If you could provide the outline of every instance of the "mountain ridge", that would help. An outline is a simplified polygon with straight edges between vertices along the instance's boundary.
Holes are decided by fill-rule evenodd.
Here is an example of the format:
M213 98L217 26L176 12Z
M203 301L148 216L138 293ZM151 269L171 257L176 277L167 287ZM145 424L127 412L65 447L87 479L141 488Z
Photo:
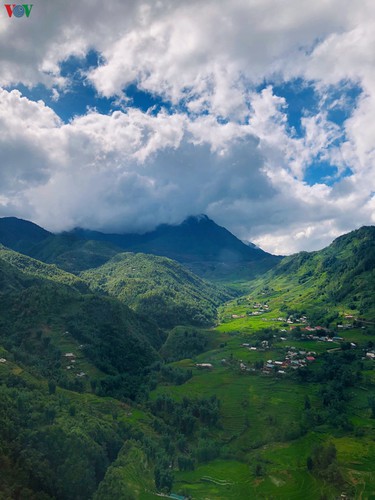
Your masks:
M105 233L76 228L70 233L85 239L98 239L112 243L126 250L136 252L151 253L155 255L162 255L183 262L191 262L203 257L209 261L237 262L239 260L257 260L272 255L262 250L245 244L224 227L218 225L205 214L200 214L196 216L190 216L180 223L175 225L167 224L160 224L156 229L142 234L132 233Z
M198 275L212 279L229 279L235 274L250 278L272 268L282 258L265 252L253 244L244 243L224 227L218 225L206 215L201 214L197 216L189 216L179 225L160 224L155 230L143 234L127 233L122 234L106 233L79 228L58 234L53 234L30 222L15 218L0 218L0 242L13 250L19 251L44 262L57 265L68 272L78 273L87 269L102 265L116 254L124 251L148 254L171 258L185 265Z

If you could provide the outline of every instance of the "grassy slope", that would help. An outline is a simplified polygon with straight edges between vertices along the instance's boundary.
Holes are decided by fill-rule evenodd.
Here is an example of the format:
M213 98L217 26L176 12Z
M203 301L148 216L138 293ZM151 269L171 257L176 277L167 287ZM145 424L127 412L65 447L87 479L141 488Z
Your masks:
M286 258L275 268L262 277L252 283L252 295L259 295L263 292L266 298L273 297L279 309L291 309L295 307L299 310L308 308L320 311L322 316L328 311L344 311L370 319L375 317L375 227L371 226L354 231L337 239L328 247L321 251L308 253L304 252Z
M169 327L179 324L209 324L214 322L216 318L216 307L222 302L230 297L230 293L224 289L204 281L176 262L167 258L143 254L123 253L116 256L101 267L81 273L81 277L90 284L93 291L105 292L119 299L141 314L148 316L155 320L159 325Z

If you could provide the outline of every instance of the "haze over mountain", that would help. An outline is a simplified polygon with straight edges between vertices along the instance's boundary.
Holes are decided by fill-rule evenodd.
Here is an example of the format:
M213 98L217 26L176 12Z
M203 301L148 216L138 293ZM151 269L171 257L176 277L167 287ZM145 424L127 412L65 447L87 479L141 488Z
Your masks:
M190 216L178 225L162 224L153 231L142 234L107 234L95 231L76 229L70 233L82 238L109 242L127 250L149 253L167 256L181 262L209 261L216 262L234 262L260 260L272 255L251 244L245 244L226 229L218 225L205 215L201 214L197 216Z
M225 276L234 272L243 272L246 277L258 274L270 268L281 259L272 255L251 244L245 244L224 228L219 226L205 215L191 216L179 225L162 225L153 231L145 234L110 234L78 228L70 232L54 235L31 223L14 218L0 218L0 232L3 226L3 241L0 237L0 242L16 250L21 249L30 256L51 263L55 263L67 271L76 272L101 265L122 250L152 254L168 257L188 265L194 271L201 275L210 277ZM6 236L8 230L13 238Z

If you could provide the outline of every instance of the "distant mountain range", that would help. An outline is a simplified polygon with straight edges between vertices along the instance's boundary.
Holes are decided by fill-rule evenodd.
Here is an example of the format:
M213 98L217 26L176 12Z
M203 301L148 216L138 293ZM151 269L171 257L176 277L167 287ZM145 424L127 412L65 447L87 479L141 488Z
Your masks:
M179 225L161 225L153 231L143 234L110 234L78 228L72 231L55 235L30 222L12 217L0 219L0 243L10 248L48 263L53 263L70 272L77 272L102 265L118 253L123 251L138 252L168 257L186 265L199 275L210 278L227 277L237 273L246 278L250 278L271 268L279 262L280 257L271 255L250 243L245 244L226 229L218 225L205 215L189 217Z
M105 241L113 244L128 251L148 253L166 256L181 262L194 262L199 261L236 263L240 261L248 261L261 260L272 255L252 245L246 245L226 229L218 225L204 214L197 216L191 216L178 225L172 225L162 224L153 231L143 234L105 234L100 232L77 229L70 233L82 239Z

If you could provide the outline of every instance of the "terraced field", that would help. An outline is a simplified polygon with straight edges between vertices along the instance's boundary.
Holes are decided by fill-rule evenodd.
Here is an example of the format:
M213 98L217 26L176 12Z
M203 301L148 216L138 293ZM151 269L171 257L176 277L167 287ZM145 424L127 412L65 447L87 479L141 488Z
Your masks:
M246 343L252 345L254 332L271 327L280 329L285 327L278 322L270 322L258 317L231 318L232 314L243 315L248 308L247 304L238 304L235 299L223 308L221 316L224 321L216 329L221 339L220 347L200 355L193 360L183 360L173 364L180 367L192 369L194 377L181 386L159 386L152 397L165 393L180 401L184 396L201 398L216 395L220 401L221 427L215 434L228 458L217 460L207 464L198 464L194 471L175 473L174 491L190 495L194 499L234 499L238 500L252 498L298 500L302 499L337 498L343 492L308 471L306 461L317 443L327 444L332 442L336 445L338 461L347 485L346 492L350 492L349 498L367 499L375 498L375 488L374 465L375 461L374 428L368 404L368 398L375 395L370 387L375 378L371 363L365 362L363 373L363 387L353 388L350 404L350 422L364 434L346 433L322 426L320 432L314 432L301 428L305 412L305 404L307 395L312 405L319 405L318 384L302 382L288 374L283 378L240 369L240 361L253 368L255 361L282 360L287 350L286 346L293 346L296 351L314 351L316 355L315 368L321 366L320 355L331 350L341 350L341 343L301 339L297 340L289 329L281 334L286 340L275 339L270 350L250 350L241 344ZM360 347L375 339L368 329L356 328L345 332L345 339L354 342ZM208 371L195 368L195 363L210 363L214 366Z

